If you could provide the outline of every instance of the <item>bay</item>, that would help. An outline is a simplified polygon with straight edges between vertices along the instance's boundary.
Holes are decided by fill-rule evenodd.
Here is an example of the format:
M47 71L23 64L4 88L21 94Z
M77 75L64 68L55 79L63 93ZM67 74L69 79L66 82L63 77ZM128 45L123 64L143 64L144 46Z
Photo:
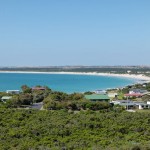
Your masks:
M117 88L123 87L127 85L133 84L137 81L134 79L120 77L104 76L93 75L89 75L67 74L56 74L30 73L0 73L0 91L12 90L16 90L21 88L22 85L27 85L31 87L33 87L37 85L46 86L47 86L53 90L61 91L64 92L68 93L79 92L92 91L98 89Z

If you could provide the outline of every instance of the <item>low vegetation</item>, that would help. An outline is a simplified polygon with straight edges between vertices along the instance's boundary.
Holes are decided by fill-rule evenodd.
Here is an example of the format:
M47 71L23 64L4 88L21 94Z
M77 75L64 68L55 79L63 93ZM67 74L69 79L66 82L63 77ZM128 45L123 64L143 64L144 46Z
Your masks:
M48 111L28 110L8 109L4 109L0 108L0 122L1 126L0 131L0 149L5 150L11 149L28 150L50 150L54 149L59 150L74 150L72 149L81 150L98 150L102 149L121 150L149 150L150 144L150 113L131 113L123 111L111 111L107 112L87 111L81 111L78 113L72 112L68 113L68 111L62 110Z
M113 106L106 102L93 102L85 99L83 94L78 93L68 94L62 92L52 91L49 87L45 87L44 86L45 90L33 90L26 85L22 85L22 92L19 94L12 94L0 93L0 97L5 96L12 96L12 99L7 101L6 103L2 102L0 104L0 149L5 150L11 149L14 150L79 150L143 150L149 150L150 144L150 111L140 111L135 113L131 112L127 112L120 106ZM45 109L43 111L32 109L21 109L21 106L25 105L29 106L37 102L42 102ZM126 87L126 89L122 89L121 93L128 91L131 87ZM90 92L86 92L86 94L91 94ZM42 86L37 86L35 87L39 88ZM148 84L145 88L146 88L150 85Z
M22 88L22 92L19 94L14 94L10 95L13 97L11 99L6 101L6 103L1 102L1 107L8 108L19 108L23 106L29 106L33 104L34 103L43 102L43 105L44 109L51 110L59 110L63 109L72 110L92 110L111 109L112 107L112 105L107 102L94 102L87 100L84 98L84 94L78 93L68 94L61 92L53 91L49 88L48 87L44 87L45 90L33 90L29 87L27 85L23 85ZM5 96L5 93L1 93L1 98L4 94ZM35 86L38 88L40 88L40 86Z

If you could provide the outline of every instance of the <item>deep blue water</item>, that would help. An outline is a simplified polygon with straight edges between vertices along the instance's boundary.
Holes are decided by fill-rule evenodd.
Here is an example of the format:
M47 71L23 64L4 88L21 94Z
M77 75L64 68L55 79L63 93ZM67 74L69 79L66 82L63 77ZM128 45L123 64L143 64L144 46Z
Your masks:
M0 73L0 91L2 91L20 89L21 86L25 84L32 87L38 85L47 86L51 88L52 90L56 90L65 92L70 93L75 92L79 92L92 91L98 89L105 89L109 88L122 87L127 85L132 84L136 82L134 79L123 78L115 77L97 76L89 75L80 75L56 74L44 74L20 73Z

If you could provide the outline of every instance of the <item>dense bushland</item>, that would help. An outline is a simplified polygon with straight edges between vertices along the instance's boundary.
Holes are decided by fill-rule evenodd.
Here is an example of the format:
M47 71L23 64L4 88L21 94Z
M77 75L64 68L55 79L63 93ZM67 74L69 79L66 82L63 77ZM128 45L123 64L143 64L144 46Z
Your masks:
M53 91L49 88L44 86L45 90L34 90L26 85L23 85L22 88L22 92L19 94L11 94L9 95L13 97L11 99L6 101L5 103L1 102L0 101L0 105L1 107L10 108L19 108L23 106L29 106L33 104L33 103L42 102L43 102L43 105L44 109L53 110L69 109L70 110L88 110L86 109L92 110L111 109L112 109L112 105L110 103L101 101L103 102L96 101L98 102L93 102L89 100L85 99L84 94L80 93L76 93L68 94L63 92ZM1 93L0 94L0 98L6 94L8 94L3 92ZM40 86L35 86L38 87L42 87Z
M36 110L12 109L8 109L0 108L0 149L5 150L11 149L14 150L18 149L21 150L33 150L37 149L41 150L45 149L46 150L61 150L71 150L75 149L84 150L94 150L109 149L114 150L118 149L123 150L138 150L143 149L148 150L150 146L150 113L133 113L122 111L123 112L113 111L106 112L104 111L74 111L70 112L63 110L41 111Z

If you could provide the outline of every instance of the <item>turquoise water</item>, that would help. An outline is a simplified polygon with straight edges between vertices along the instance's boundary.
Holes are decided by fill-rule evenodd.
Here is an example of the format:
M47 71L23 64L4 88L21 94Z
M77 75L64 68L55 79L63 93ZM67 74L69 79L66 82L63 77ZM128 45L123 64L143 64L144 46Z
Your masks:
M127 85L132 84L136 82L135 79L124 78L114 77L99 76L87 75L76 75L70 74L72 75L66 74L42 74L22 73L0 73L0 91L2 91L20 89L21 86L25 84L32 87L38 85L47 86L51 88L52 90L56 90L65 92L70 93L75 92L79 92L92 91L98 89L105 89L109 88L122 87Z

